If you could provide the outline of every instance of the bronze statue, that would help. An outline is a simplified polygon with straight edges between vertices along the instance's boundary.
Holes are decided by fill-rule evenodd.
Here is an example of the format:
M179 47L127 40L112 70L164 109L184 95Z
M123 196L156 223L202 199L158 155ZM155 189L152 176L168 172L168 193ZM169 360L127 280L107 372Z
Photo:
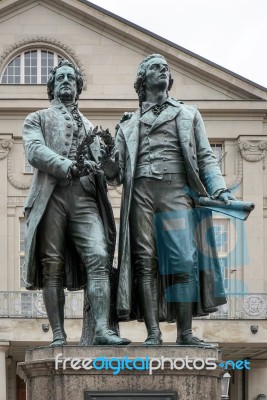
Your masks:
M27 289L43 289L43 297L53 334L52 346L66 345L66 334L64 328L64 287L74 290L86 286L95 326L95 333L93 344L100 345L128 344L130 340L120 338L109 326L110 300L110 271L113 261L116 234L112 209L107 196L105 176L100 162L102 155L99 139L95 134L92 125L79 111L77 102L83 86L83 79L78 69L67 60L63 60L50 73L47 84L48 94L51 104L49 108L32 113L25 120L23 132L24 147L28 161L35 168L32 182L25 206L26 226L27 226L25 259L27 270Z
M211 346L192 334L192 315L205 315L216 310L216 306L226 303L220 267L216 254L210 211L206 211L204 219L195 206L200 196L207 196L221 200L226 204L235 199L227 189L219 167L208 141L201 116L194 106L188 106L170 97L168 93L172 86L173 80L166 59L158 54L152 54L144 59L139 66L134 86L139 98L140 108L131 115L126 115L119 125L116 137L116 150L119 156L119 172L109 184L124 184L121 211L119 253L119 281L117 307L120 317L126 319L130 317L134 307L133 295L138 303L139 311L136 315L144 318L148 334L145 345L159 345L163 342L158 319L177 320L177 345ZM204 248L204 232L210 232L210 257L205 258L201 252Z

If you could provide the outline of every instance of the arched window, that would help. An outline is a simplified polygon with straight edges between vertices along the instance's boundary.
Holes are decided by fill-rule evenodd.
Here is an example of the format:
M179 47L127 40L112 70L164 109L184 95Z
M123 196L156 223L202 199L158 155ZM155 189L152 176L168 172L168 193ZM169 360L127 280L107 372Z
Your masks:
M23 52L16 56L5 68L1 77L1 84L46 84L48 75L50 71L63 57L56 53L52 51L44 49L32 49Z

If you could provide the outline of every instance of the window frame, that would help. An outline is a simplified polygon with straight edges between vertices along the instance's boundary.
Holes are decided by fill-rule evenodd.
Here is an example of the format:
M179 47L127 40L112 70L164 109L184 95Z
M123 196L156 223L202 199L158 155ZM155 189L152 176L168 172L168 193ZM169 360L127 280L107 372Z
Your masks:
M27 159L25 152L24 154L24 170L23 174L26 175L32 175L34 171L34 167L31 165Z
M210 145L216 157L216 154L213 149L212 146L216 146L220 145L222 150L221 149L223 159L221 163L219 166L221 170L222 175L225 176L225 145L224 141L216 140L210 140Z
M42 51L48 52L53 54L53 67L58 64L59 59L64 59L65 57L58 52L49 48L43 47L33 47L25 49L19 53L15 54L5 65L1 74L0 79L0 84L3 85L46 85L46 81L42 83ZM25 54L29 52L34 52L35 50L37 53L37 79L35 83L25 82ZM11 62L19 57L20 59L20 67L19 65L20 71L19 75L20 79L20 82L8 83L10 82L2 82L5 74Z
M218 257L219 260L222 259L226 260L226 267L225 267L221 265L222 274L224 286L226 293L230 291L231 287L230 282L231 276L231 272L230 268L228 264L228 259L231 247L231 231L230 227L231 227L230 219L219 216L215 216L214 218L213 216L213 225L215 229L216 223L217 222L225 222L227 225L227 229L225 230L227 233L227 251L219 251L219 249L216 241L216 245ZM214 233L215 235L215 231L214 229ZM215 238L216 240L216 235Z

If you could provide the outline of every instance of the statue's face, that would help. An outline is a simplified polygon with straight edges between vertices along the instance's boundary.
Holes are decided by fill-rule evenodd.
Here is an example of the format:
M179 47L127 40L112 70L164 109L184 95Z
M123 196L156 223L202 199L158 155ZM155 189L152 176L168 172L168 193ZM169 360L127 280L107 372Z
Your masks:
M165 60L161 58L153 58L147 62L146 69L146 79L145 83L146 89L147 91L152 90L154 90L158 88L160 90L167 90L169 83L170 74L168 65L166 61L167 60Z
M77 86L75 72L73 68L68 66L63 66L59 68L58 68L55 75L54 88L54 98L57 99L59 98L62 102L74 102L77 94Z

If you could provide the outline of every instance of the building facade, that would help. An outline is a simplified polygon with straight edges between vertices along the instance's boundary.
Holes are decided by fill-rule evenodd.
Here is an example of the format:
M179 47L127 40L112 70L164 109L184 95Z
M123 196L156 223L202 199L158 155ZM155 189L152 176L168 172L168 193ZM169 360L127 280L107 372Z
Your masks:
M30 112L49 107L46 91L46 81L49 70L62 58L67 58L80 68L85 78L85 87L80 97L80 110L95 125L100 125L113 131L124 111L133 111L139 106L133 86L137 65L148 54L159 53L165 56L170 66L174 81L171 96L187 103L196 105L203 116L209 139L218 158L227 184L237 198L255 203L255 210L245 223L220 215L214 215L217 242L228 300L228 304L211 317L193 320L196 334L220 345L224 360L250 359L251 370L231 370L231 400L254 400L260 392L267 394L267 248L267 168L267 89L256 84L86 1L80 0L1 0L0 6L0 222L0 400L25 399L25 386L16 375L16 363L24 360L25 351L28 347L44 345L50 342L52 335L46 317L41 293L25 291L24 250L24 224L23 207L33 170L25 159L22 141L22 123ZM83 292L66 293L66 329L70 343L78 343L81 336ZM121 324L121 333L136 342L142 342L146 334L143 324L135 322ZM109 190L118 227L121 187ZM175 324L162 324L164 342L175 342Z

